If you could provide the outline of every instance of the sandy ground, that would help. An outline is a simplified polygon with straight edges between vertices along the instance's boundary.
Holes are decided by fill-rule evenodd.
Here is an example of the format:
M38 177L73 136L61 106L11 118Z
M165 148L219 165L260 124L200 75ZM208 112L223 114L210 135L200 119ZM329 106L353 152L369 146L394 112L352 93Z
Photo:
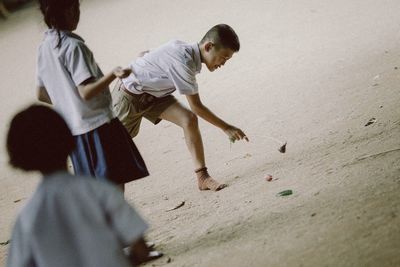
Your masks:
M227 121L244 129L252 142L231 144L221 131L202 121L201 125L210 172L219 180L229 183L229 187L217 193L197 191L189 154L186 150L181 129L164 122L156 127L145 121L136 141L151 171L151 177L127 185L126 197L152 225L148 235L168 255L149 265L166 266L400 266L400 84L400 2L396 0L276 1L183 1L83 0L81 22L77 32L84 36L103 70L107 71L118 65L125 65L140 51L157 46L171 39L179 39L191 42L198 41L209 27L222 22L230 24L240 36L242 48L224 68L213 73L204 70L198 77L202 99L209 107ZM7 21L0 21L0 96L1 138L3 142L9 119L16 111L34 100L34 81L36 50L45 28L35 7L30 5L14 13ZM26 174L10 169L2 143L0 174L0 242L8 240L14 218L34 189L38 179L38 174ZM277 152L279 146L265 136L288 140L287 154ZM0 248L0 260L4 265L8 246L3 244ZM277 192L292 188L293 196L277 197ZM164 211L185 200L185 206L173 211ZM266 182L264 178L269 172L278 180ZM364 126L370 118L376 118L375 124Z

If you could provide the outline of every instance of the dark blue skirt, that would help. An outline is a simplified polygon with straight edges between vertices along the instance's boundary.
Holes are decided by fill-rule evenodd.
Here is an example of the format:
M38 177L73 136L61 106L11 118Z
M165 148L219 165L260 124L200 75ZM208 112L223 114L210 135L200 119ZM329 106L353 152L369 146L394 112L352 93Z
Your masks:
M126 183L149 175L147 168L137 148L126 130L119 120L116 118L109 122L85 134L74 136L76 146L74 150L71 154L71 158L73 165L75 174L95 177L100 180L104 179L112 182L116 184Z

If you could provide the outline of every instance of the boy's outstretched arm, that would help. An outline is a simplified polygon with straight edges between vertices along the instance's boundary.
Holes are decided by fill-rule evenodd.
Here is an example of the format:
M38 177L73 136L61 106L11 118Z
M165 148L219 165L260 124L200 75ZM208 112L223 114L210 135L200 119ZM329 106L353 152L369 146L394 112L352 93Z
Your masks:
M131 73L131 69L128 68L124 69L120 67L117 67L111 72L96 81L93 77L88 79L78 86L78 90L80 95L84 100L88 100L92 98L97 95L108 87L111 82L116 78L126 78Z
M195 114L224 131L228 135L231 140L240 140L244 139L247 141L249 141L247 137L244 132L240 129L234 126L227 123L220 118L216 115L204 105L201 101L199 94L193 95L186 95L188 101L191 109Z

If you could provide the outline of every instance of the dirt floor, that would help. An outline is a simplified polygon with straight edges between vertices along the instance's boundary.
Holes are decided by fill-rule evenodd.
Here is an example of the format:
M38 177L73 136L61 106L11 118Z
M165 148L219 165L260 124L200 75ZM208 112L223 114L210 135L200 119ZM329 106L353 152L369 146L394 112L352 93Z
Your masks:
M126 197L152 225L148 235L166 255L149 266L400 266L400 36L400 2L396 0L278 1L183 1L83 0L81 20L77 32L84 37L104 72L118 65L126 65L138 52L155 47L171 39L198 42L209 27L221 22L229 24L237 31L242 45L241 50L221 69L211 73L204 68L198 78L201 97L208 107L227 121L243 129L251 139L249 143L239 142L231 145L223 132L201 120L201 125L209 170L216 178L230 185L219 193L197 191L191 160L184 143L182 130L163 121L156 127L145 121L136 140L152 174L148 178L128 184ZM3 143L10 117L18 110L35 100L35 70L36 50L45 29L36 6L28 5L0 22L0 97L1 139ZM9 169L3 144L0 155L0 242L7 242L16 215L32 193L38 180L38 174L27 174ZM286 154L278 153L279 144L271 140L269 136L288 142ZM0 263L6 263L8 245L0 245ZM281 197L276 194L285 189L292 189L293 195ZM173 211L166 211L183 201L185 205ZM266 174L272 174L275 180L265 181ZM365 126L371 118L377 119L373 124Z

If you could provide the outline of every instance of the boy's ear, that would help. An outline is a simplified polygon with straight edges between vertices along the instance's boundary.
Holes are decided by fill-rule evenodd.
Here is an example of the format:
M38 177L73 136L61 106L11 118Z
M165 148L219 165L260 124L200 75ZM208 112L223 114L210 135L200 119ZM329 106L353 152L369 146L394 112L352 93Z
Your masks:
M208 52L214 47L214 43L210 41L206 42L204 47L206 52Z

